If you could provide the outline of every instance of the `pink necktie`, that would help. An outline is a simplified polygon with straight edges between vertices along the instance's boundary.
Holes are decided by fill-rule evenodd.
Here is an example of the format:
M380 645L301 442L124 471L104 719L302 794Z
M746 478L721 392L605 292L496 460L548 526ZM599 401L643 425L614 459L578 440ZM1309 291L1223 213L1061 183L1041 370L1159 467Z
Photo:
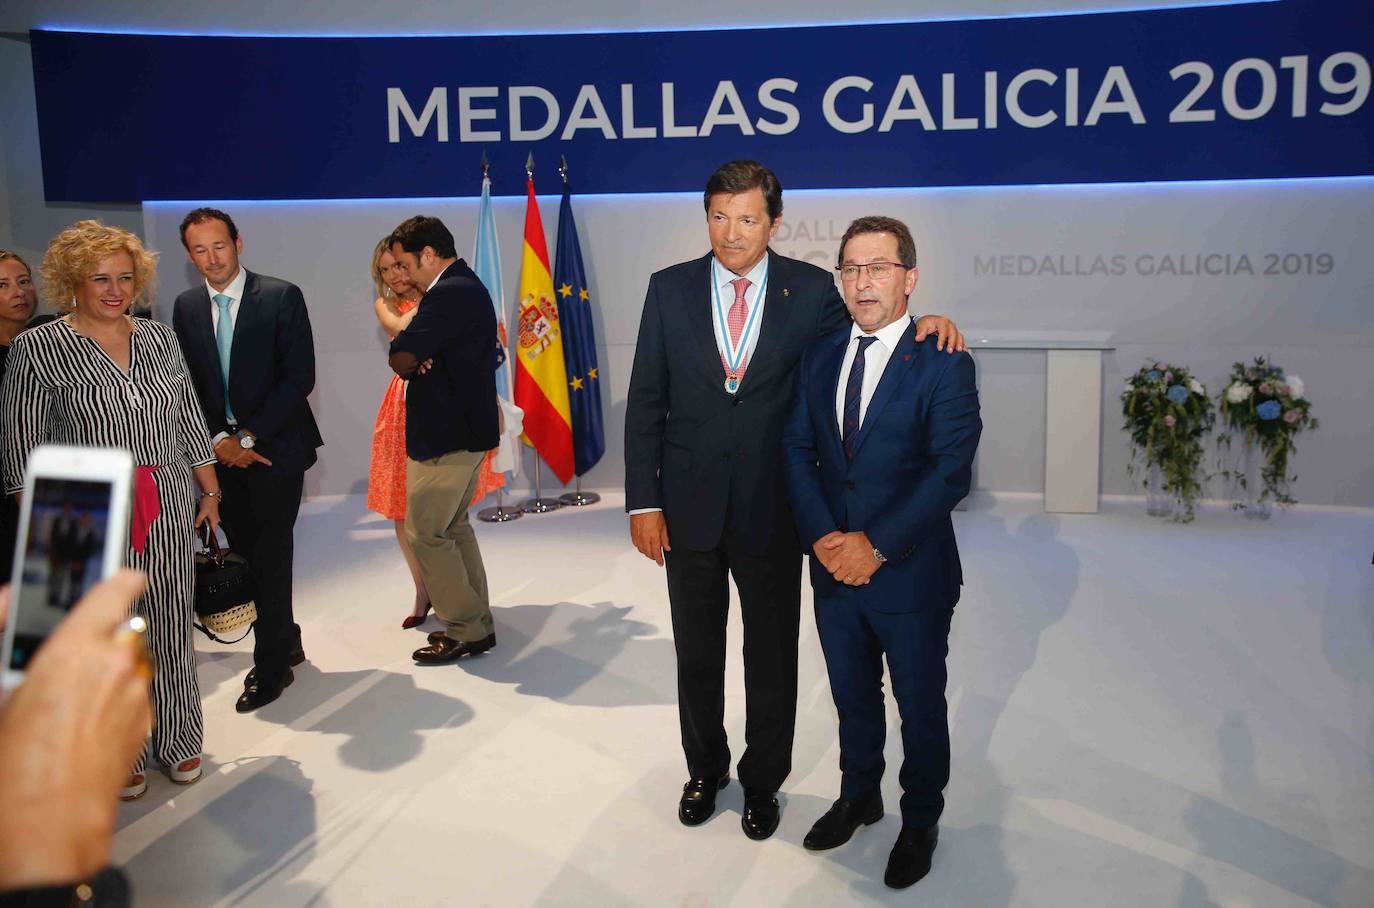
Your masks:
M747 320L747 308L745 293L752 283L746 278L738 278L731 281L735 289L735 300L729 311L727 320L729 329L731 346L737 348ZM747 365L745 361L741 360L735 377L743 378Z

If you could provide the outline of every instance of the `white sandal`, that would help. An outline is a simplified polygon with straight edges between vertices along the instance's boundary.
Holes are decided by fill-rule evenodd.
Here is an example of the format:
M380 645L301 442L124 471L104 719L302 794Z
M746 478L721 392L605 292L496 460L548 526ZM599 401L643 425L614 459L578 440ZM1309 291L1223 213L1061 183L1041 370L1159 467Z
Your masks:
M125 786L120 790L120 801L134 801L143 796L147 790L147 780L146 773L133 773L127 778Z
M199 780L202 774L202 758L198 756L187 760L168 770L170 781L179 785L189 785Z

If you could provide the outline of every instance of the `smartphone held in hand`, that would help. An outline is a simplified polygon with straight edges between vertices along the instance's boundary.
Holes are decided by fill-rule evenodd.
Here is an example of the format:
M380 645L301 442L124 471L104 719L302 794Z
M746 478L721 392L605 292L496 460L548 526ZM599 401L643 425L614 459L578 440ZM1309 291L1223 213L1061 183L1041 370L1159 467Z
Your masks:
M10 613L3 644L3 687L17 686L35 653L85 591L123 566L129 544L129 526L134 470L132 455L121 449L43 445L30 452L23 489L14 563Z

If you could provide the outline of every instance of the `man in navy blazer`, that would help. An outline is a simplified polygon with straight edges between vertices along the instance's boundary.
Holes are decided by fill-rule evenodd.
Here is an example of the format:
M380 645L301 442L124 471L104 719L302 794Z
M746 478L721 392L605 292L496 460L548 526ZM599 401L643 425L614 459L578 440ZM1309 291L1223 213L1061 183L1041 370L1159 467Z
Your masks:
M486 452L499 444L499 422L495 375L500 347L493 301L477 276L457 254L452 234L439 218L417 215L400 224L386 240L395 261L426 291L421 306L409 326L391 341L388 360L392 369L406 381L407 510L405 528L435 610L447 628L429 635L429 644L412 654L418 665L441 665L487 651L496 644L485 566L468 515Z
M855 324L816 341L805 352L798 368L794 405L783 435L785 475L801 540L810 550L816 621L839 719L841 796L805 837L806 848L819 851L844 844L861 824L873 824L884 815L880 790L886 724L882 691L883 655L900 712L904 759L900 772L902 829L890 856L884 881L893 888L906 888L929 872L950 764L945 683L948 633L963 578L950 513L970 489L972 463L981 431L973 358L966 353L943 356L931 341L919 341L907 307L918 278L915 246L907 226L889 217L864 217L851 224L842 240L838 262L846 306Z
M232 547L248 559L256 588L254 663L235 709L247 713L276 699L294 679L291 668L305 659L292 605L293 536L306 470L317 461L316 449L323 443L307 398L315 383L313 336L303 295L298 287L278 278L251 273L241 267L242 240L230 215L210 207L191 211L181 223L181 238L190 258L206 282L181 293L175 301L173 323L214 444L221 492L223 525Z
M626 501L632 540L642 554L665 566L676 654L681 739L689 775L678 804L678 819L688 827L703 824L714 813L717 793L728 781L731 755L723 720L729 580L738 588L744 636L745 748L737 768L745 793L741 825L747 836L758 841L772 835L781 819L776 794L790 772L795 720L800 611L801 553L781 476L781 433L790 404L795 367L805 346L849 323L832 275L814 265L779 255L768 248L782 215L782 188L775 174L755 161L732 161L721 166L708 178L703 199L712 253L656 272L649 281L629 387L625 420ZM936 315L921 319L923 331L936 332L952 352L963 340L953 323Z

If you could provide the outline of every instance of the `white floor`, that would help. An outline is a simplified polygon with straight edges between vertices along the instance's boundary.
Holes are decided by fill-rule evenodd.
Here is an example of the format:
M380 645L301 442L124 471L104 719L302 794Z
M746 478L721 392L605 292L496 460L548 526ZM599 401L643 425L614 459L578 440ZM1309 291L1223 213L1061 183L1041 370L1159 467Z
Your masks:
M884 889L880 875L900 822L894 812L835 852L808 854L799 843L839 789L834 713L805 593L795 761L778 833L764 844L747 841L737 825L742 792L732 783L709 824L687 830L674 817L684 770L678 743L672 644L662 571L630 548L619 500L478 529L493 589L499 647L456 666L416 668L408 656L424 635L398 628L411 592L390 528L352 497L308 502L297 529L297 610L309 659L282 700L246 717L233 712L250 651L199 643L207 725L207 777L183 790L154 775L146 798L123 809L115 856L133 875L138 906L646 905L1239 906L1374 906L1374 511L1292 510L1260 525L1215 508L1187 527L1153 521L1138 502L1109 502L1099 516L1045 516L1036 498L981 498L956 520L968 584L956 613L949 665L954 767L932 875L904 894ZM733 626L727 718L734 740L743 739L737 624ZM900 740L892 733L885 796L895 809Z

